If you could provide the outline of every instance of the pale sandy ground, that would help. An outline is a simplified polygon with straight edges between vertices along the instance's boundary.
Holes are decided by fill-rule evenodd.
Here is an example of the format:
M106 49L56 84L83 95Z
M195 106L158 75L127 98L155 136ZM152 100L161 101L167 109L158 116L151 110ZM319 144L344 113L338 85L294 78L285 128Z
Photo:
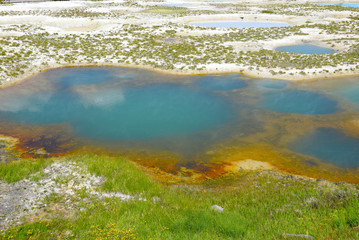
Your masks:
M237 172L242 170L249 171L254 171L269 170L274 169L274 166L266 162L263 162L250 159L246 159L248 160L235 161L230 163L225 169L228 172Z
M309 20L319 23L326 23L329 21L340 21L348 17L352 14L349 10L341 12L321 12L317 14L309 16L281 16L270 14L257 13L229 14L224 14L193 16L169 19L165 17L139 18L100 19L78 18L61 18L46 16L34 16L30 15L14 16L11 17L7 16L0 17L0 25L23 24L30 24L43 27L51 33L57 32L62 34L73 33L73 34L85 32L108 31L114 26L127 23L146 24L154 25L164 23L171 22L186 24L191 22L210 21L233 21L237 20L246 21L264 21L289 23L294 25L299 24L303 24ZM308 74L304 76L299 74L298 71L286 71L286 74L273 76L269 71L278 69L267 69L261 68L259 71L254 69L248 69L252 66L245 66L232 63L228 64L205 64L206 70L202 71L193 71L189 70L183 71L178 70L166 71L159 70L157 71L176 74L184 74L229 73L227 72L237 73L241 72L251 77L260 78L272 78L288 80L306 80L331 77L338 77L350 75L359 75L359 70L353 71L349 73L342 72L336 73L319 73L310 75L311 71L320 71L320 69L307 70ZM279 46L308 42L327 47L323 42L324 40L341 36L319 34L315 29L306 29L302 30L310 35L289 37L278 40L264 41L240 42L226 43L233 46L236 51L244 50L251 51L256 51L262 49L272 50ZM17 11L25 11L43 9L63 9L87 6L89 11L97 12L124 11L134 11L137 9L123 6L103 7L96 6L96 2L90 1L67 1L65 2L51 2L20 4L15 4L11 6L0 6L0 11L8 10ZM9 79L5 85L9 85L19 81L49 68L69 66L69 65L50 64L46 66L34 63L32 69L28 70L25 74L17 78ZM204 5L202 1L165 1L159 4L189 4L190 7L201 9L213 8L214 6ZM241 1L227 1L231 3L254 5L257 4L263 5L268 4L288 3L287 1L268 1L246 0L245 2ZM104 63L107 65L144 68L153 70L158 70L148 66ZM21 35L23 33L13 32L0 32L0 37ZM207 34L224 32L227 30L207 30L199 34ZM334 49L338 51L343 51L347 50L347 46L338 44ZM179 33L185 35L195 35L200 33L195 31ZM160 3L148 2L139 2L139 4L146 5L154 5ZM342 69L349 69L354 66L340 66L332 69L344 68ZM300 0L298 1L291 1L290 3L304 3L308 1ZM124 1L111 0L106 2L120 3ZM326 1L319 0L318 2L338 2L332 0ZM346 2L354 3L359 1L340 1L341 3ZM324 68L331 70L329 66ZM89 65L79 63L78 65Z
M279 75L273 76L270 71L271 70L278 71L282 69L263 69L259 70L253 69L249 69L250 66L246 66L234 64L219 64L215 63L206 65L206 70L197 71L199 70L164 70L152 67L152 66L129 64L115 64L105 63L101 64L97 63L89 64L59 64L55 63L44 66L34 66L31 70L27 70L25 73L18 77L10 79L2 84L0 88L8 87L44 71L55 68L72 67L81 66L85 67L100 66L104 66L123 67L143 69L161 73L179 75L191 75L214 74L239 73L251 78L263 78L283 80L294 81L308 81L320 79L359 76L359 71L351 72L349 73L341 72L333 74L332 72L326 73L314 74L312 75L308 74L304 76L298 74L296 75ZM321 68L311 69L312 72L320 70L337 69L333 67L325 67ZM342 67L356 67L356 65L347 65ZM295 72L294 70L286 72Z
M191 16L190 16L182 18L182 20L186 23L198 22L219 21L241 21L245 22L250 21L264 22L268 21L270 22L287 23L295 25L298 24L303 24L307 21L307 17L301 17L285 16L269 14L218 14L214 15Z

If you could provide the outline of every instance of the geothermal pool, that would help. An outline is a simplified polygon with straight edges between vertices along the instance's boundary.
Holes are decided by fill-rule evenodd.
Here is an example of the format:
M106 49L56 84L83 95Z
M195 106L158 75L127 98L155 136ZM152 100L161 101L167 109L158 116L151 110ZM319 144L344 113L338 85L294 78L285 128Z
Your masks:
M352 7L356 8L359 7L359 3L316 3L317 5L330 6L339 6L348 7Z
M0 90L0 134L19 138L18 150L25 152L25 156L53 156L77 152L90 152L123 155L135 161L172 172L185 168L205 172L229 162L249 159L268 162L280 169L307 176L352 182L359 182L359 101L357 97L359 90L359 77L296 83L265 79L249 79L238 74L191 76L166 75L138 69L107 67L77 67L71 68L53 69L39 74L16 85Z
M171 7L189 7L192 5L190 4L179 3L177 4L166 4L160 6Z
M333 50L328 48L316 46L311 44L297 44L299 45L294 45L282 46L275 49L276 51L289 52L295 53L310 54L328 54L337 52Z

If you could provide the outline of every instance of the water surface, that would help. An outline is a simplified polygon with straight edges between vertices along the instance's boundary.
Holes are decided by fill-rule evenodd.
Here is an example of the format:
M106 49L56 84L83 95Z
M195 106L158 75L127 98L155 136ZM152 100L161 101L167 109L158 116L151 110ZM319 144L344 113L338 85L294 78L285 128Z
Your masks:
M115 101L111 101L105 106L92 105L84 109L81 106L81 118L77 118L73 125L76 132L82 135L96 138L136 140L145 139L152 139L164 137L184 135L189 133L193 133L215 128L226 123L232 118L232 114L229 102L219 96L213 94L174 84L153 84L150 86L143 86L120 90L114 97ZM108 95L108 93L101 93L101 95Z
M19 88L13 88L8 91L0 92L0 97L3 101L0 105L1 114L4 118L21 123L37 125L42 124L68 123L75 133L96 139L131 140L151 139L182 135L215 128L228 122L233 115L229 101L222 97L200 89L196 89L173 83L156 83L148 84L128 78L127 85L122 80L107 69L98 69L94 68L86 71L69 69L67 73L59 77L51 76L52 88L37 89L35 93Z
M284 113L291 113L312 115L321 114L330 114L335 113L338 109L338 102L318 93L312 91L296 90L284 90L282 91L275 91L269 92L264 94L261 100L261 106L265 109L277 112Z
M189 7L189 5L187 4L165 4L161 6L170 7Z
M356 8L359 7L359 3L316 3L317 5L330 6L328 5L333 6L339 6L348 7L352 7Z
M286 87L287 87L288 84L287 83L283 81L277 80L263 79L265 80L258 80L258 85L263 88L268 89L282 89Z
M238 75L209 75L198 78L195 83L199 86L209 90L225 91L238 89L246 87L248 85L244 80L239 78Z
M341 131L335 129L329 128L320 128L304 136L297 139L290 144L289 147L292 150L300 153L318 158L322 160L344 168L359 168L359 138L352 137L347 135Z
M287 52L297 53L308 54L328 54L337 52L333 50L328 48L316 46L311 44L299 44L297 45L292 45L279 47L275 49L276 51Z
M20 139L22 151L31 156L44 151L51 156L74 151L89 151L121 155L148 165L173 172L185 167L205 172L219 163L250 159L270 162L281 168L295 173L336 180L359 182L356 161L358 155L356 133L359 133L359 98L359 78L342 79L308 82L285 82L277 80L244 78L241 74L190 76L166 75L138 69L107 67L84 68L78 67L48 70L16 85L0 90L0 134L13 136ZM316 159L315 164L309 164L308 158ZM353 132L354 136L348 136L343 133ZM330 162L335 168L327 168Z
M349 83L343 84L334 90L339 96L350 102L355 104L357 109L359 110L359 82L351 82Z

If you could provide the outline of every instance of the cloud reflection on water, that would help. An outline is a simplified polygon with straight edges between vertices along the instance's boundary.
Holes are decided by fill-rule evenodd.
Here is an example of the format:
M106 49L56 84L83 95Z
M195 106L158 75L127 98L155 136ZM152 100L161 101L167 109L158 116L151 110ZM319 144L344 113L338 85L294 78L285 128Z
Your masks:
M123 91L120 87L116 87L112 88L113 87L108 86L104 88L98 88L98 86L92 85L81 85L72 88L71 90L75 93L77 98L78 97L80 102L84 107L88 108L90 107L109 108L121 103L125 100L125 96Z

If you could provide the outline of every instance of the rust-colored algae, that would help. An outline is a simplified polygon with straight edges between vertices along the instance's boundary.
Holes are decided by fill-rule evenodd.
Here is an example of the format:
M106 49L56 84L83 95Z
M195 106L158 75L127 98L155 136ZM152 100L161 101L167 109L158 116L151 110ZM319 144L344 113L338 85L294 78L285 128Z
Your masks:
M67 124L31 125L7 122L0 122L0 132L3 138L10 135L11 145L19 154L23 158L53 157L85 153L89 152L114 156L122 156L134 162L153 175L161 182L175 183L186 182L194 182L209 178L222 176L230 172L243 170L256 171L271 169L287 173L315 178L321 178L333 181L343 181L351 183L359 183L359 169L344 169L309 156L305 156L288 150L288 144L299 137L303 136L318 128L334 128L354 137L359 137L359 117L357 113L341 111L334 114L318 115L283 114L264 110L256 111L244 109L238 115L246 124L236 123L222 129L230 133L219 140L206 142L206 138L202 140L203 149L191 155L179 152L171 151L171 147L179 143L183 144L187 139L179 137L162 140L154 140L144 145L118 141L114 143L97 140L88 140L75 135ZM233 102L238 104L245 100L248 105L255 105L259 98L251 89L241 95L235 94L229 96ZM321 89L334 88L337 82L310 83L313 88ZM48 81L42 81L42 84L33 84L31 91L41 85L41 90L52 90L51 84L44 84ZM344 109L351 106L345 103L341 103L340 107ZM160 148L165 141L167 145L166 150ZM214 135L218 135L214 130Z
M14 144L14 149L21 154L22 159L23 158L52 157L57 156L62 156L69 153L75 149L76 145L70 136L65 130L66 126L53 125L43 126L25 126L8 123L2 125L0 132L4 135L9 136L17 140L16 144Z
M343 181L351 183L359 183L359 171L356 169L343 169L332 164L325 163L314 158L302 156L283 149L281 151L273 149L273 146L260 145L252 146L232 148L228 148L218 152L214 157L219 162L226 162L230 164L234 162L243 161L250 159L262 162L267 162L276 169L283 172L292 174L305 176L313 178L321 178L333 181ZM230 170L233 168L226 168Z
M170 183L193 182L209 178L218 177L237 170L234 166L240 162L251 160L257 162L268 163L271 169L287 173L315 178L321 178L333 181L343 181L351 183L359 183L359 169L343 169L334 165L323 162L311 157L294 153L283 147L294 135L303 134L303 130L311 129L324 124L314 123L310 119L301 122L285 121L280 130L285 132L294 127L292 134L277 137L278 146L274 146L259 139L270 139L277 135L276 123L274 122L266 126L265 131L242 139L242 141L235 140L216 145L211 151L200 154L190 161L180 154L169 151L156 151L145 149L122 149L114 150L72 137L66 125L32 126L19 126L9 123L2 125L0 134L11 139L14 147L20 154L21 158L31 158L61 156L85 152L89 152L120 156L124 157L136 163L144 168L159 181ZM351 130L358 126L350 119L336 126L337 128ZM269 168L258 168L242 170L263 170ZM296 125L302 125L301 130Z

